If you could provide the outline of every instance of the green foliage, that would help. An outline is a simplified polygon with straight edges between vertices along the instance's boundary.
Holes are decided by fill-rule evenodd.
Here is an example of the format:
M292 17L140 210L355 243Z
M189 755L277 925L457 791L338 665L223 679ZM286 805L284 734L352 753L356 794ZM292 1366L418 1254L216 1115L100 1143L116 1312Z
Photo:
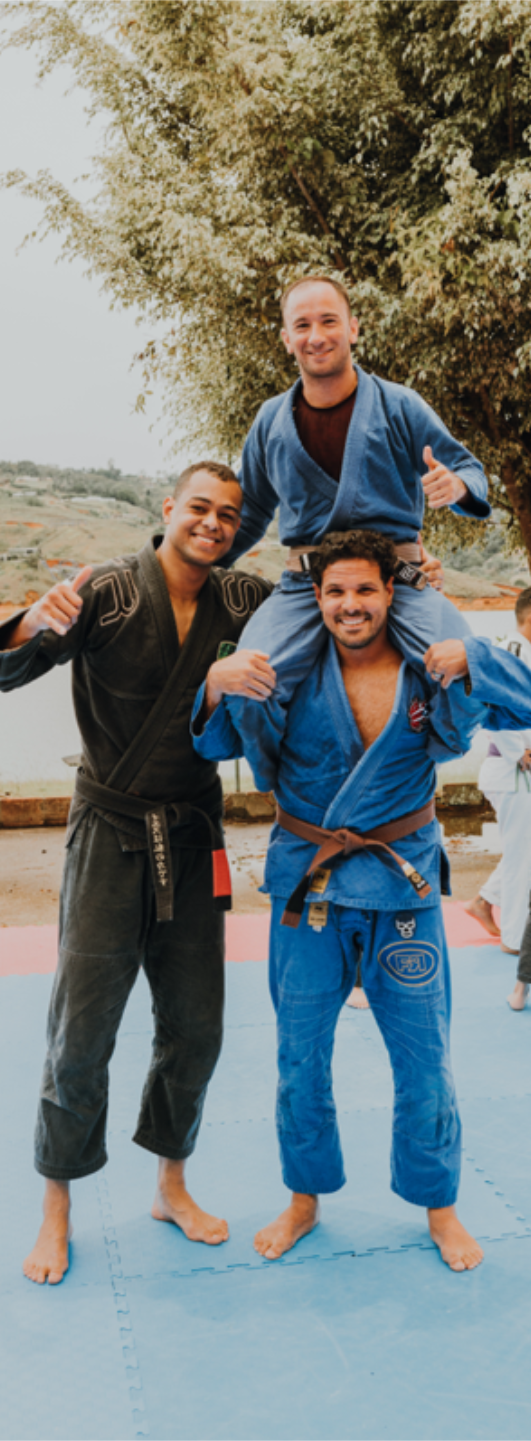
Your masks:
M143 351L144 391L162 381L168 424L223 458L234 459L261 401L290 384L295 372L279 340L278 297L284 285L301 272L322 269L345 279L361 321L360 360L381 375L413 385L436 407L452 430L480 456L490 476L495 502L507 518L509 543L531 550L531 0L247 0L75 0L34 4L19 0L2 7L8 19L5 43L38 47L42 74L66 62L89 97L89 110L109 117L105 146L92 167L96 186L92 203L83 205L46 171L31 179L15 171L6 178L43 203L43 228L62 232L65 256L81 256L115 303L138 306L165 338L152 340ZM428 519L435 540L456 532L466 539L467 527L446 513Z

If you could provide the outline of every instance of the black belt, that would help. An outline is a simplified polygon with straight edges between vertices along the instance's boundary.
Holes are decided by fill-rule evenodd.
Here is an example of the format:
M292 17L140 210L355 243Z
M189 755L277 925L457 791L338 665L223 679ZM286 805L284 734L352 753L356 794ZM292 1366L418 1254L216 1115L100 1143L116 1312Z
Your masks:
M173 875L169 831L170 825L185 826L199 818L207 830L209 839L208 845L212 858L214 909L223 911L231 908L231 891L230 872L222 837L207 812L186 802L174 801L162 803L115 790L92 779L82 772L77 772L75 794L95 808L116 816L145 821L156 904L157 921L173 920Z

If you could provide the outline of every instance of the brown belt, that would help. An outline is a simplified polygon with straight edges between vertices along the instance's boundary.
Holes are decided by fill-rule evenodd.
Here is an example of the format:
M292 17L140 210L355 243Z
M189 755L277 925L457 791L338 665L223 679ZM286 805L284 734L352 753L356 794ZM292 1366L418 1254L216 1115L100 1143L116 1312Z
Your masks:
M315 872L333 857L341 855L346 858L355 852L374 847L384 851L391 856L420 897L425 898L431 891L431 887L413 866L392 849L389 843L409 835L435 818L435 799L433 798L422 808L362 834L343 828L329 830L288 814L278 805L276 820L282 828L302 839L316 844L319 848L304 876L295 889L286 905L281 923L295 928L299 925L306 895Z
M422 560L422 550L420 544L416 542L394 542L397 557L396 578L417 589L423 589L427 583L426 577L418 569ZM288 552L286 563L286 568L292 572L310 574L310 559L313 549L319 549L315 547L291 547Z

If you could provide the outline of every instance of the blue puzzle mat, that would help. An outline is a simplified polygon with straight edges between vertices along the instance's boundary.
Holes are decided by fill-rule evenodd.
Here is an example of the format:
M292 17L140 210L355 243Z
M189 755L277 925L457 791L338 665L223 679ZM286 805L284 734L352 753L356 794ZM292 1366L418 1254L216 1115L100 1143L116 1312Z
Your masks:
M424 1213L393 1195L388 1187L392 1089L387 1055L371 1014L343 1008L335 1052L335 1085L348 1180L342 1192L324 1199L320 1225L279 1263L267 1263L253 1250L253 1233L285 1204L274 1129L275 1031L264 963L229 965L225 1048L210 1090L198 1150L188 1165L191 1188L201 1203L230 1219L231 1239L220 1249L191 1244L175 1227L153 1221L149 1213L154 1186L155 1158L129 1142L150 1050L150 1000L142 977L130 998L112 1066L108 1167L73 1187L74 1227L71 1269L60 1288L34 1287L21 1275L20 1260L34 1240L42 1183L33 1171L31 1148L50 976L7 977L1 981L0 1052L3 1071L3 1183L0 1199L0 1341L3 1360L0 1435L6 1441L161 1439L172 1441L382 1441L506 1441L529 1441L531 1432L528 1344L531 1303L531 1010L515 1016L504 1003L514 973L514 959L488 946L453 952L454 1000L453 1058L463 1118L465 1151L459 1214L485 1245L485 1264L472 1274L454 1275L444 1267L427 1234Z

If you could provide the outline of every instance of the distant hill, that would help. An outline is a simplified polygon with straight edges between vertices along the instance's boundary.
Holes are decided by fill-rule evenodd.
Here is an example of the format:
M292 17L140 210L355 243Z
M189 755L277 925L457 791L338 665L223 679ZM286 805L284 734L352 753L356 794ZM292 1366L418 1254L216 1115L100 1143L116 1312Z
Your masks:
M16 464L0 462L0 602L20 604L41 594L56 580L70 576L84 563L101 561L118 554L137 550L160 522L162 499L174 485L174 477L152 479L146 476L123 475L114 466L105 471L60 469L22 461Z
M112 465L106 470L61 469L25 461L14 463L0 462L0 605L20 605L44 593L57 580L71 577L83 563L95 563L139 549L161 523L161 507L164 496L172 490L176 476L125 475ZM496 598L499 586L522 587L531 584L531 576L524 552L507 553L504 527L495 517L473 547L447 549L444 558L447 595L473 600L481 596ZM277 524L274 520L265 537L238 565L277 581L283 568L283 550L279 543Z

